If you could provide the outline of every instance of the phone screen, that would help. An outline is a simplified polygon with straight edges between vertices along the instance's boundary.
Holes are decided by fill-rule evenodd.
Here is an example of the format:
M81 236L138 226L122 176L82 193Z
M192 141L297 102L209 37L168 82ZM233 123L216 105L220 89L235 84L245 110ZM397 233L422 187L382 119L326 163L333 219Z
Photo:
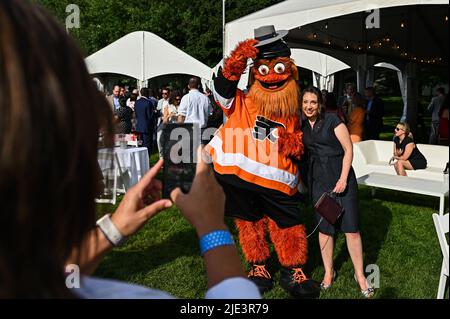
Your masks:
M195 155L200 135L198 125L190 123L170 123L163 128L162 139L164 164L163 171L163 198L170 198L170 194L172 190L178 187L185 193L189 193L196 170L196 160Z

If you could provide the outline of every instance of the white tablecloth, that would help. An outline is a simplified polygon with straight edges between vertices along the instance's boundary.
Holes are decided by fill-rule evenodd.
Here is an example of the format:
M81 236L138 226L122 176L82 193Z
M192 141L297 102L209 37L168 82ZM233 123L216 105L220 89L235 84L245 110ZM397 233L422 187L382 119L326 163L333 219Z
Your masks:
M99 149L98 158L99 165L104 177L106 178L105 174L113 174L114 170L114 158L116 157L119 163L122 174L117 169L118 177L118 187L120 190L123 186L127 190L138 182L150 168L147 148L143 147L135 148L137 147L130 147L126 149L123 149L119 147Z

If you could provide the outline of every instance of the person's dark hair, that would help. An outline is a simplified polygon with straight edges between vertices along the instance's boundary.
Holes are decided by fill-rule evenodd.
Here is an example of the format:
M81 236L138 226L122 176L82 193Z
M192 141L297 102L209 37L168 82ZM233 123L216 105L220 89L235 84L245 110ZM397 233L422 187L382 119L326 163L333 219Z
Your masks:
M337 101L335 95L332 93L326 93L325 98L324 107L326 111L330 111L329 110L333 111L337 110Z
M133 93L130 95L130 101L136 101L138 96L137 94Z
M169 104L174 104L174 102L178 96L179 97L181 98L181 96L180 92L175 90L175 91L172 92L169 99Z
M167 91L170 95L171 92L170 88L166 87L164 87L161 89L161 94L162 92L163 91Z
M142 88L141 88L140 92L141 96L143 96L147 98L150 96L150 89L148 88L144 87Z
M303 96L304 98L305 93L312 93L316 95L318 99L318 102L321 108L323 108L323 101L321 92L318 88L313 86L309 86L302 91L300 97L300 101L302 104L303 100Z
M441 94L445 94L445 88L441 87L439 87L438 89L437 87L437 92Z
M365 101L363 97L359 92L355 92L352 98L352 102L355 106L360 107L364 107Z
M160 98L158 96L158 90L152 87L149 87L151 88L147 88L149 89L149 93L148 97Z
M128 100L124 97L120 97L119 99L119 103L120 107L126 107L126 100Z
M0 202L2 206L0 217L0 298L73 297L65 285L64 264L75 249L79 249L88 232L95 228L95 197L98 192L99 173L97 159L97 151L100 129L111 143L112 131L112 111L104 97L98 92L87 71L83 57L78 48L62 26L46 11L26 0L0 1Z
M200 82L198 78L197 77L194 77L190 78L190 79L188 83L188 87L191 89L198 89L200 85Z

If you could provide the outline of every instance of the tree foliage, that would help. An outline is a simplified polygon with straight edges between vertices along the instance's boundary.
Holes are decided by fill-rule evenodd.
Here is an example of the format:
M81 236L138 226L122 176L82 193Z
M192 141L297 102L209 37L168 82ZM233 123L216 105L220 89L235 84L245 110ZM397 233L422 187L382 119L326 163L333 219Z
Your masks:
M70 29L70 32L79 43L86 56L93 53L130 32L143 30L151 32L157 35L206 64L212 67L221 59L222 51L222 0L125 0L33 0L50 10L63 24L69 14L66 10L67 5L74 3L80 7L80 29ZM226 0L226 21L228 22L282 1L280 0Z

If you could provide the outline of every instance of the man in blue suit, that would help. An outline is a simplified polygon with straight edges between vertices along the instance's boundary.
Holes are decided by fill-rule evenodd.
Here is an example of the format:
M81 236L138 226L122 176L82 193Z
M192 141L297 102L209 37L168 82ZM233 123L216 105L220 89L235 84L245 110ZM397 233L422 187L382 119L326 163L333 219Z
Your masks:
M153 121L154 112L156 105L149 97L150 92L149 88L143 88L140 90L141 98L135 102L135 113L137 122L136 125L136 130L140 135L143 142L143 146L148 148L149 158L152 152L152 140L153 132L154 128L152 127Z

